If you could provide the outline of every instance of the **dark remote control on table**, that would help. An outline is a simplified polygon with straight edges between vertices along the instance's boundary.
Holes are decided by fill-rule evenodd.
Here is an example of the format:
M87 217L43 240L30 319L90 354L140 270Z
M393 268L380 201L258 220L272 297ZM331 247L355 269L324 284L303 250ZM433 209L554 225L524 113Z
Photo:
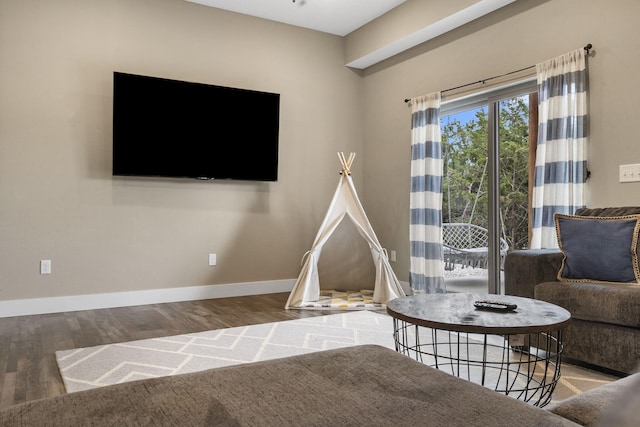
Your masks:
M476 308L485 310L504 311L512 311L516 309L517 305L512 303L508 303L496 301L481 300L483 301L477 301L473 304Z

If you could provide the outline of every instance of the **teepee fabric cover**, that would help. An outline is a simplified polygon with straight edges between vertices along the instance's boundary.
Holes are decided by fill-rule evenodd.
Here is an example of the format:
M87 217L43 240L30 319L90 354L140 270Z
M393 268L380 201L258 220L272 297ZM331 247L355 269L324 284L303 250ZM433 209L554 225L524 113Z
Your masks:
M303 302L316 301L320 298L320 288L318 266L318 261L323 247L345 216L351 219L358 232L368 243L371 251L376 272L374 287L373 302L384 304L393 299L406 296L389 263L386 250L382 248L360 202L350 174L350 168L356 153L351 153L347 160L342 153L338 153L343 168L338 185L326 215L321 225L311 249L305 254L301 271L288 300L285 308L301 308Z

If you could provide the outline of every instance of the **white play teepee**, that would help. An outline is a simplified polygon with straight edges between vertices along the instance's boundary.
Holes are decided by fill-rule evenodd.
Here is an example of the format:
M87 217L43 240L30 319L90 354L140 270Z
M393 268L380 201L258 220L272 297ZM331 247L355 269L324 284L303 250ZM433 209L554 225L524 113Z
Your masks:
M318 263L322 249L325 244L346 216L350 219L360 235L365 239L369 246L375 268L375 282L373 286L373 303L384 304L393 299L406 296L389 263L386 250L382 248L359 200L351 176L350 169L356 154L352 152L346 160L344 153L337 153L342 165L341 177L331 203L310 250L305 254L301 271L287 302L285 308L307 308L309 302L316 302L320 297L320 289Z

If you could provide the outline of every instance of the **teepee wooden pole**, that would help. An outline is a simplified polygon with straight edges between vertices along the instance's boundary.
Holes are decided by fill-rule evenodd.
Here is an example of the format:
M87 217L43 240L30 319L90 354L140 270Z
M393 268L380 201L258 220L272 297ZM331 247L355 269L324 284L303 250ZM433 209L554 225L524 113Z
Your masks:
M350 153L347 165L348 165L349 170L350 169L352 165L356 155L357 154L353 152L351 153Z
M345 158L344 152L338 152L337 154L341 163L342 167L342 171L341 174L345 173L350 176L350 168L354 160L356 153L351 152L348 159Z

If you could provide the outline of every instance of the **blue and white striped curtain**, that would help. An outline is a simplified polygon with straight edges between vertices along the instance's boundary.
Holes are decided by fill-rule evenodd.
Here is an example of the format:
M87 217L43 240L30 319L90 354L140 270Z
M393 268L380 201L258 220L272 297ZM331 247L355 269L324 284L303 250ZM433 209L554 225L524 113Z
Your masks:
M580 49L536 65L539 100L539 113L538 138L532 206L533 223L531 249L550 248L558 248L554 220L554 213L574 214L575 210L585 206L585 185L587 173L587 81L586 63L584 49Z
M440 92L411 99L412 120L411 125L412 134L411 159L410 227L410 285L413 293L445 293L444 271L442 247L442 183L443 167L440 122Z

